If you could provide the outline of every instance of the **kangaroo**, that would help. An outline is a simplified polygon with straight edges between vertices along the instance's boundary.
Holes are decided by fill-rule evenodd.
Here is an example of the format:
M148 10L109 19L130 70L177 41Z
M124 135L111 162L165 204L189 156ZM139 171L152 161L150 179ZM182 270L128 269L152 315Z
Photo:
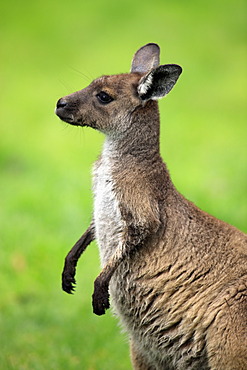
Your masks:
M94 284L93 312L101 316L110 305L109 301L110 295L113 309L129 336L133 369L144 370L177 370L184 369L247 370L247 235L233 227L202 211L178 192L172 182L167 168L160 155L159 144L159 113L157 100L168 94L174 86L183 70L180 66L173 64L159 65L160 50L158 44L147 44L135 52L130 73L101 77L93 81L88 87L58 100L56 113L60 119L76 126L87 126L104 133L106 137L101 156L94 166L93 175L94 207L93 219L89 227L67 255L62 276L62 289L68 293L74 293L76 265L82 253L95 238L99 246L102 269Z

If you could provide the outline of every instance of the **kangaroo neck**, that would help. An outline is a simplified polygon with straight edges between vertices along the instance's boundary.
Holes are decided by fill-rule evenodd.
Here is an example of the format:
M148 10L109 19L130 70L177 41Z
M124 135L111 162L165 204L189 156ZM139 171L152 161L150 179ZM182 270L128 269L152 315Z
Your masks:
M151 160L153 162L156 158L160 156L159 151L160 151L159 142L159 115L157 102L149 101L151 102L146 103L145 107L138 107L135 112L133 112L130 123L127 130L121 135L117 136L107 136L104 145L103 154L111 157L116 160L125 160L127 157L139 162Z

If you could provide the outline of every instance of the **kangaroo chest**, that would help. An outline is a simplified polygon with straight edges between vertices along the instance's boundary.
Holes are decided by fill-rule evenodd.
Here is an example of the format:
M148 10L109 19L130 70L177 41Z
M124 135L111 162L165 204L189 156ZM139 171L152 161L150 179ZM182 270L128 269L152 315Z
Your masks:
M112 167L113 165L109 157L103 153L102 157L96 164L94 168L94 176L93 180L94 190L94 219L96 238L99 248L101 263L103 267L114 252L118 245L121 233L123 229L123 220L122 220L118 201L114 189L114 182L112 176Z

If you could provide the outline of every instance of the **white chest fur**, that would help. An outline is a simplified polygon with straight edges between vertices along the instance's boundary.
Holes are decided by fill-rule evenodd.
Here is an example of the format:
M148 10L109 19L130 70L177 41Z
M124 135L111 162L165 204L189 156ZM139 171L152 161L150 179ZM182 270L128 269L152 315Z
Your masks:
M104 266L115 250L117 248L121 232L123 228L123 222L121 218L121 214L119 208L119 204L114 189L114 180L112 177L112 171L114 164L109 146L109 145L106 141L100 162L97 165L94 170L94 219L96 238L99 248L102 267Z

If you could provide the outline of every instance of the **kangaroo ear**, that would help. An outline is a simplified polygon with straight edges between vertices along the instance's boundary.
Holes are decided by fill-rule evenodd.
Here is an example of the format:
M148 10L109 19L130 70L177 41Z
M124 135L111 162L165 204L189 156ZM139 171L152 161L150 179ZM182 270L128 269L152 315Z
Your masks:
M142 100L147 100L151 99L155 100L163 97L170 92L173 87L177 81L183 69L179 66L174 64L168 64L166 65L162 65L155 68L141 78L138 87L138 94Z
M159 61L160 49L158 45L153 43L149 43L139 49L135 54L133 58L131 68L131 72L136 72L145 73L158 66L159 65Z

